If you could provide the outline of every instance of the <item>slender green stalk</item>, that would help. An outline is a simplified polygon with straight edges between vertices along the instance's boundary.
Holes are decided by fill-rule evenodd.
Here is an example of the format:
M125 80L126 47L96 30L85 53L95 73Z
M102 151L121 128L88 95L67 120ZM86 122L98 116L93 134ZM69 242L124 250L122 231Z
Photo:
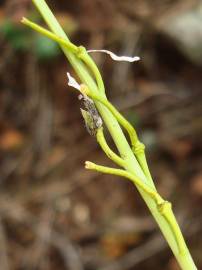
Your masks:
M184 241L182 237L180 229L178 225L175 221L175 218L171 211L172 206L170 202L164 200L158 193L155 189L146 184L134 174L131 173L121 169L117 169L99 165L96 164L88 161L86 161L85 166L86 169L95 170L102 173L115 175L120 176L121 176L130 180L138 187L146 193L155 201L157 209L158 209L160 214L166 219L171 229L172 230L176 240L180 254L183 254L185 251Z
M125 167L125 161L115 153L114 153L108 145L104 136L103 129L103 127L102 127L97 130L97 132L96 137L97 141L100 145L102 149L109 158L115 162L113 163L115 163L121 167Z
M175 256L179 264L183 270L195 270L197 269L193 261L186 245L170 204L164 201L157 206L156 202L151 195L134 182L160 228ZM94 100L95 104L113 139L122 159L125 161L125 172L137 177L143 184L147 184L152 189L151 182L148 176L149 171L147 166L147 172L145 169L145 157L143 152L142 154L141 161L138 162L131 148L128 143L118 122L120 118L113 114L111 108L108 107L101 102ZM98 69L93 61L83 49L82 54L75 53L73 49L67 46L61 42L57 41L80 79L82 83L84 83L93 94L97 94L99 93L104 96L104 85ZM68 42L69 40L44 0L32 0L38 9L44 19L54 34ZM135 154L139 157L138 153Z
M99 90L103 96L103 97L107 97L105 95L105 89L103 81L101 75L97 66L87 52L85 47L81 46L79 47L80 51L80 54L79 52L78 56L90 69L93 75L95 76L97 84Z
M148 185L146 184L133 173L133 174L122 169L111 168L109 167L98 165L92 162L86 161L85 166L86 169L93 170L107 174L118 175L116 176L121 176L128 179L150 196L156 203L159 207L160 212L163 213L162 209L161 211L162 206L164 203L165 202L161 197L156 191L156 190L152 188Z
M27 19L28 18L23 17L21 21L24 25L28 26L37 32L38 32L43 35L52 40L64 46L70 51L75 54L77 54L79 52L79 48L71 42L69 40L65 40L65 39L60 37L56 35L50 31Z
M98 101L108 108L108 109L113 115L117 120L121 126L123 126L128 133L131 141L132 146L132 150L136 157L145 175L150 182L153 187L155 188L155 186L149 170L145 154L145 145L139 141L137 134L134 128L128 121L125 117L121 115L117 109L107 100L106 96L99 95L101 94L99 93L94 93L88 89L85 85L81 85L81 92L82 92L93 99Z
M71 52L84 62L89 68L92 73L95 77L98 87L101 91L104 95L105 94L105 90L103 81L101 75L97 66L92 59L88 54L84 46L77 46L68 40L62 38L33 22L24 17L23 17L21 21L23 24L28 26L34 30L54 41L61 45L65 47Z
M83 62L87 64L91 71L94 75L96 79L98 87L101 91L102 94L104 94L105 90L101 75L96 65L92 60L87 53L85 48L82 46L78 47L68 40L62 38L42 27L36 24L25 18L23 18L21 22L36 31L58 43L62 46L64 46L70 51L74 54L78 56ZM106 106L117 119L120 124L128 131L131 141L132 145L132 149L137 158L138 161L146 176L154 187L153 180L150 173L146 159L145 154L145 150L144 152L145 147L138 139L136 132L132 125L124 118L106 98L106 96L97 95L92 93L91 95L94 99L99 101Z

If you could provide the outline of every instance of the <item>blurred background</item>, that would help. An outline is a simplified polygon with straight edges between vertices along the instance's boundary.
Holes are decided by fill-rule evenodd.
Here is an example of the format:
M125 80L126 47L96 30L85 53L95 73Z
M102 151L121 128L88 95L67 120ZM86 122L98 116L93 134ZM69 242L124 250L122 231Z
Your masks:
M111 165L96 143L95 139L86 132L84 123L80 114L80 103L75 92L67 86L66 71L73 71L57 45L20 24L21 17L25 16L45 26L43 21L29 0L0 0L0 46L1 52L0 65L0 270L55 270L109 270L156 269L175 270L179 269L168 247L134 186L120 178L91 172L84 170L84 160L90 160L100 164ZM84 45L89 49L109 49L120 55L140 55L141 61L133 64L113 62L108 56L97 54L92 55L102 71L109 99L135 126L141 139L146 145L147 155L153 176L160 192L164 197L173 202L174 209L198 268L202 270L202 165L201 145L202 131L202 0L96 0L54 1L47 1L73 42Z

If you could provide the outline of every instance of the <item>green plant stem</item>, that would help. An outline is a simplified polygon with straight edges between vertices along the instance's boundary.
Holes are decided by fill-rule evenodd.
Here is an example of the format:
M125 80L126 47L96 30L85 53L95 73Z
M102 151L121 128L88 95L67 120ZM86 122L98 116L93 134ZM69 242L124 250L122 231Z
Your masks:
M60 37L56 35L50 31L27 19L28 18L23 17L21 21L24 25L28 26L37 32L58 43L61 45L65 46L68 50L75 54L77 54L79 51L79 47L78 47L68 40L64 40L66 39Z
M96 106L106 125L120 153L121 157L125 160L126 164L125 169L129 172L137 175L141 179L146 182L148 181L133 153L118 123L116 119L108 109L99 102L95 102ZM173 252L179 264L183 270L193 270L197 269L195 265L187 248L180 230L179 229L181 243L183 246L183 253L179 251L178 245L169 224L165 218L158 210L155 203L149 195L137 187L139 191L159 226L162 232ZM87 85L89 89L95 93L98 93L99 90L96 83L92 77L89 73L87 68L81 60L64 46L61 45L62 50L70 62L76 72L83 83ZM42 16L52 31L57 35L66 40L68 40L68 38L52 13L44 0L32 0L40 12ZM169 208L165 211L167 211L168 215L173 216L173 223L178 226L177 222L171 208Z
M86 169L95 170L102 173L115 175L120 176L121 176L130 180L131 181L138 187L146 193L155 201L157 209L161 214L167 221L175 236L176 241L178 245L178 248L181 254L183 254L185 250L184 249L184 241L181 235L180 227L176 224L174 215L173 214L172 215L170 210L172 206L170 202L166 201L160 196L156 190L156 189L152 188L146 184L140 179L135 175L129 172L122 169L117 169L99 165L96 164L88 161L86 161L85 165Z
M157 193L155 189L151 188L150 186L146 184L133 173L133 174L129 172L122 169L111 168L109 167L98 165L92 162L86 161L85 165L86 169L95 170L102 173L115 175L120 176L121 176L128 179L134 183L135 185L141 189L150 196L151 196L158 206L162 206L165 201L161 198L161 196Z
M77 46L68 40L64 39L48 30L31 21L24 17L23 17L21 21L24 25L28 26L37 32L43 35L56 42L60 45L66 47L69 51L75 55L85 63L89 68L92 73L95 77L98 87L101 92L105 97L105 89L103 81L100 73L99 70L96 65L92 59L88 54L84 46Z
M121 167L125 167L125 161L115 153L114 153L108 145L104 136L103 129L103 127L102 127L97 130L97 132L96 137L97 141L101 147L102 149L109 158L115 162L113 163L115 163Z
M85 85L81 85L81 92L82 92L94 100L96 100L103 104L103 105L107 107L107 108L117 120L121 126L125 127L124 128L128 133L131 141L132 149L132 150L136 157L145 175L149 181L153 188L155 188L155 186L149 170L145 154L145 148L144 144L139 141L137 134L133 126L129 123L127 119L121 115L117 109L107 100L106 96L103 96L99 94L91 92Z
M80 54L79 52L78 56L90 69L90 70L95 77L96 79L97 84L100 94L102 94L103 97L107 97L105 95L105 89L103 81L101 75L97 66L87 52L85 47L81 46L79 47L80 51Z
M128 131L131 141L132 145L132 149L144 173L155 189L155 187L148 166L145 155L145 146L139 141L135 130L131 124L125 119L107 99L105 95L105 91L103 82L99 71L97 67L87 53L85 48L82 46L78 47L71 42L64 39L25 18L23 18L21 22L34 30L58 43L59 44L66 47L70 51L83 61L88 66L95 77L100 91L103 95L98 94L98 95L91 93L91 97L105 105L111 112L121 125ZM90 97L90 92L89 95Z

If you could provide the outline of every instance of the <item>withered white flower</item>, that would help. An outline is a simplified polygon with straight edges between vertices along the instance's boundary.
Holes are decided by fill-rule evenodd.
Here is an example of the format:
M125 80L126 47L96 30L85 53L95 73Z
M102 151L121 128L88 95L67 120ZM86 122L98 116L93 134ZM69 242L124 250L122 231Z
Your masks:
M112 52L108 50L103 49L97 50L98 49L94 49L90 50L87 50L88 54L89 53L99 52L108 54L114 61L118 61L133 62L141 60L139 56L132 56L134 57L126 56L118 56ZM81 91L81 87L75 79L67 72L68 81L68 85L80 91Z
M75 78L72 77L69 72L67 72L68 84L69 86L74 88L80 91L81 93L78 98L83 101L83 106L84 104L85 110L81 108L81 112L83 117L85 121L86 127L89 133L93 136L95 136L97 132L98 128L102 127L103 122L96 108L93 100L83 93L82 92L81 87L75 79Z
M75 79L75 78L72 77L69 72L67 72L68 84L69 86L74 88L80 91L81 90L81 86L79 84Z
M91 50L87 50L88 53L99 52L108 54L114 61L121 61L132 62L139 61L140 59L140 57L136 56L132 57L128 56L118 56L112 52L108 50L102 49L98 50L94 50L95 49Z

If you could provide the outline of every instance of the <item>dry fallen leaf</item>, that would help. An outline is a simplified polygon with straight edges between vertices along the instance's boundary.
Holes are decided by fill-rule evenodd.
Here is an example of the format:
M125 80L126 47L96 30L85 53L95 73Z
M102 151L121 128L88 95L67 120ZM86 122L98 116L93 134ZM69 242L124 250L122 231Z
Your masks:
M18 148L23 145L24 140L24 136L19 131L10 129L12 130L10 130L5 131L3 134L0 135L0 149L6 151L10 151L14 150Z
M140 241L141 237L141 235L140 234L132 233L124 234L114 233L110 233L103 236L100 241L102 246L103 250L108 257L113 258L117 258L123 255L127 251L129 247L136 245Z
M200 196L202 196L202 172L193 177L192 181L191 182L191 188L194 193Z

